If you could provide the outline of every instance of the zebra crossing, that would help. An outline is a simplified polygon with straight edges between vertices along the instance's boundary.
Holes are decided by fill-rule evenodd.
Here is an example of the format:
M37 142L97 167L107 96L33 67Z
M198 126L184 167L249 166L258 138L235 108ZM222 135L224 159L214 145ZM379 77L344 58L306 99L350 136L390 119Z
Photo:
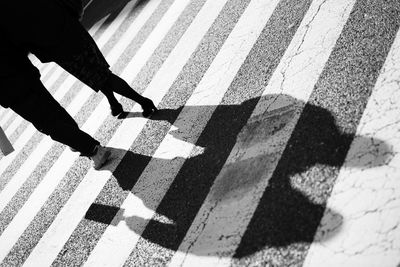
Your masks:
M10 138L16 151L0 160L0 266L322 266L397 266L400 262L400 179L398 150L400 126L399 118L400 42L400 5L397 1L321 0L290 1L286 0L147 0L128 2L116 17L106 16L89 30L115 72L158 106L161 112L149 120L140 116L140 107L125 99L120 99L128 113L125 119L111 118L107 101L54 64L42 65L33 59L41 72L43 82L53 95L77 121L81 128L112 149L112 159L100 172L92 169L89 161L39 133L31 125L9 110L0 110L0 125Z

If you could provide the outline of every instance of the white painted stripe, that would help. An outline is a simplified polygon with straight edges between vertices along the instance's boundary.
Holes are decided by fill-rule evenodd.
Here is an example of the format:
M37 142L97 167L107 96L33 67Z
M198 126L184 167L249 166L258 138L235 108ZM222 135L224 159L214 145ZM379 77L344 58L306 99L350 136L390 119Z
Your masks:
M0 193L0 213L6 207L18 190L24 183L28 179L30 174L33 172L37 165L51 148L54 142L49 136L45 136L40 142L35 149L6 185ZM81 91L78 97L76 97L67 110L72 116L78 113L80 109L85 102L90 96L92 92L89 88L84 88L86 89ZM36 131L33 127L27 131L28 134L32 134ZM60 179L63 177L61 175Z
M1 120L3 117L6 111L6 109L1 106L0 107L0 126L1 124Z
M7 109L4 108L0 105L0 118L3 114L3 112Z
M33 134L36 130L32 125L32 127L28 126L27 128L19 137L13 144L15 151L7 156L8 157L3 157L0 161L0 175L1 175L17 156L19 151L21 151L24 145L29 141Z
M0 237L0 246L2 249L0 252L0 260L3 260L28 225L31 221L62 178L74 162L77 156L66 150L61 155L33 193ZM49 236L45 234L28 259L28 266L30 261L34 262L39 260L41 266L50 265L63 245L74 228L69 232L68 227L56 236ZM108 105L106 99L103 99L84 125L83 130L90 134L97 130L108 115ZM180 14L173 12L168 12L163 16L175 16L175 20L164 20L165 23L161 23L162 19L156 28L149 37L155 42L160 42L164 36L158 35L161 32L167 33L167 31L158 31L157 28L171 27ZM182 10L180 5L185 5L189 2L177 1L177 4L173 4L170 8L175 8L175 10ZM61 222L56 219L61 216L57 216L51 227L56 228ZM42 247L46 247L46 255L44 258ZM86 192L81 202L85 200L85 198L89 196ZM56 246L47 247L48 244L53 244L55 242ZM70 218L79 222L80 218ZM94 177L99 173L95 172ZM157 35L158 38L151 37ZM40 255L38 259L36 253ZM142 57L143 60L148 60Z
M108 54L107 59L110 65L112 66L116 64L118 58L122 51L126 51L124 50L129 46L131 42L138 33L142 27L154 12L161 2L161 0L151 0L147 5L145 9L141 12L136 20L135 24L131 24L126 32L115 46L115 48Z
M173 24L177 19L184 9L190 2L190 0L180 0L174 2L163 17L158 24L161 25L166 25L166 27L156 27L151 35L147 39L140 49L126 67L121 75L125 80L126 78L129 82L133 81L132 77L136 77L142 67L146 64L147 60L146 59L150 57L161 42L158 36L165 36Z
M170 133L162 142L149 164L140 177L132 190L133 194L129 194L121 207L125 213L118 214L103 235L86 263L87 266L121 266L130 255L147 223L146 221L136 222L123 220L132 216L137 216L145 219L152 215L171 184L186 158L202 153L196 147L196 154L192 151L193 145L187 145L182 146ZM199 84L188 101L187 105L174 123L181 131L191 136L185 136L185 140L193 144L200 135L216 107L219 103L257 39L279 1L271 1L267 4L261 0L253 0L243 14ZM215 12L212 17L217 16L223 6L221 2L217 8L218 3L209 0L202 10L204 15ZM192 106L208 106L197 113L193 112ZM166 155L174 153L171 161L161 161ZM146 207L140 204L137 198L145 199ZM203 18L199 17L197 22L200 29ZM194 28L193 33L199 31ZM130 205L135 202L139 205ZM207 26L211 26L211 20ZM192 38L196 36L186 36ZM191 129L186 131L183 129Z
M230 266L232 257L241 239L284 149L287 142L298 119L298 114L279 132L269 137L251 138L259 142L250 144L239 139L232 150L224 166L215 181L208 195L183 241L171 262L170 266ZM284 94L292 96L295 102L307 101L322 70L340 34L355 1L341 0L316 0L311 5L293 39L271 79L263 94L267 96L271 94L283 94L282 98L264 100L257 105L248 123L248 127L244 127L239 135L246 139L246 131L257 125L262 129L271 123L268 120L268 114L275 115L294 104L288 101ZM243 162L251 166L257 174L256 180L250 182L254 183L242 189L240 176L233 180L232 172L238 172ZM259 134L265 134L261 129ZM247 176L250 170L246 168Z
M355 137L327 204L328 208L335 211L342 216L341 220L335 220L330 213L326 211L307 256L304 265L308 267L317 266L394 266L400 262L400 120L400 85L400 31L399 31L385 62L362 117ZM370 139L370 144L365 142L366 138ZM331 221L337 221L336 225ZM387 156L388 160L384 160Z
M14 195L27 179L38 163L48 151L54 143L50 138L44 138L38 145L36 149L32 153L6 186L0 193L0 212L5 208ZM159 1L151 1L142 11L144 15L140 15L131 23L135 26L130 26L128 30L137 33L139 28L141 28L158 5ZM73 116L78 113L83 105L92 93L92 90L86 87L82 89L66 109ZM36 131L32 125L29 125L27 130L20 136L23 137L20 142L16 142L17 145L16 150L21 148ZM1 174L12 161L16 157L17 153L15 153L6 158L3 165L0 166L0 172ZM111 50L113 57L119 57L124 51L119 49L121 47L117 45ZM102 122L109 113L105 110L103 115L104 119L97 121ZM90 133L95 133L93 129L98 129L92 125L89 129ZM133 38L134 38L130 31L125 34ZM111 58L112 62L116 62L115 58ZM59 179L61 179L63 175L58 175ZM124 42L129 42L129 40L124 39ZM112 52L115 50L120 53ZM46 183L43 180L42 183ZM4 166L2 170L2 166Z
M57 68L48 80L44 81L43 83L46 88L50 88L57 80L63 72L63 69L59 67L57 67Z
M4 131L6 128L4 126L13 114L13 113L10 109L6 109L5 112L4 116L3 117L0 122L0 124L3 128Z
M29 60L33 63L32 64L40 68L41 66L42 68L42 65L40 61L32 54L28 54L28 56Z
M95 36L95 35L99 29L103 26L104 22L108 19L110 15L106 15L106 16L95 23L88 31L91 36ZM117 15L119 16L122 14Z
M127 3L127 4L119 14L107 28L107 29L99 38L96 42L99 47L103 47L106 43L113 35L118 29L124 21L129 15L131 11L134 7L136 4L137 0L134 0Z
M18 153L30 139L37 130L30 124L15 142L14 144L15 151L6 157L3 157L0 161L0 175L4 172L8 165L14 160ZM58 102L70 88L75 80L74 76L69 76L65 82L61 85L59 87L55 93L54 97ZM48 87L55 83L57 79L63 71L59 66L56 71L48 81L43 84ZM110 26L104 33L109 36L113 35L109 33L110 29L115 30L115 27L110 27L115 23L119 24L121 19L116 18ZM128 5L120 12L126 16L127 16L128 11L132 6ZM75 98L82 97L79 92ZM104 45L106 41L105 39L100 43ZM137 20L132 23L136 25ZM142 25L142 23L139 19L139 24ZM100 26L96 26L95 24L95 29ZM87 88L84 90L92 90ZM40 145L39 145L37 149L40 149ZM116 54L117 57L121 54ZM21 123L22 118L19 118ZM68 111L73 115L67 108ZM85 92L81 94L86 94Z
M13 122L6 128L5 132L7 136L11 136L18 127L22 123L23 119L23 118L18 115L18 116L15 117Z
M41 77L42 77L46 76L49 72L51 70L55 67L55 64L51 62L52 63L47 63L43 64L44 66L44 67L40 69Z

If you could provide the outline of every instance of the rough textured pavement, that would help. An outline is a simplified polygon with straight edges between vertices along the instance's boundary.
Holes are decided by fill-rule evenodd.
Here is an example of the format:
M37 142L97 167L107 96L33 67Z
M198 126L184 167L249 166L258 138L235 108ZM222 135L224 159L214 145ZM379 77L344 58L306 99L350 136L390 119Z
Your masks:
M88 1L83 22L111 65L111 69L140 93L152 99L160 111L149 119L142 118L140 107L128 99L120 98L126 112L121 118L111 117L107 101L54 64L42 64L32 56L32 61L40 69L45 86L76 120L82 128L112 150L111 160L99 171L94 171L90 161L40 133L10 110L0 109L0 124L15 148L14 153L0 158L0 266L367 266L400 266L400 3L396 0L299 0L175 0L107 1Z

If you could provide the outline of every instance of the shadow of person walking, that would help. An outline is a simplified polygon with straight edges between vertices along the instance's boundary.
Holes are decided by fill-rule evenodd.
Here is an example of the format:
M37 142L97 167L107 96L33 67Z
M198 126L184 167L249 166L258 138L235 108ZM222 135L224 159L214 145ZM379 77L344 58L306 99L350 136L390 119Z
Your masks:
M235 254L235 258L241 258L262 250L266 247L279 248L300 242L311 243L325 210L330 213L335 230L323 238L331 238L340 228L343 218L336 212L325 207L339 170L343 163L355 134L344 133L335 125L335 119L330 112L320 107L306 103L287 95L269 95L245 101L240 105L218 105L194 146L205 149L189 158L175 158L171 160L141 155L128 151L112 148L112 154L127 153L113 173L121 189L129 191L142 201L144 206L156 212L156 216L151 219L125 215L120 208L94 203L84 217L89 220L115 225L123 221L143 238L162 247L177 251L207 196L217 202L239 201L248 194L253 194L254 189L263 184L267 185L250 223ZM357 168L378 166L388 163L390 148L385 142L368 137L356 136L360 147L378 143L378 152L366 167L362 162L349 167ZM178 139L187 141L182 125L176 125L176 120L183 108L177 109L161 109L151 120L167 121L179 129L168 133ZM148 194L152 191L157 193L163 178L159 173L167 175L176 166L175 161L181 161L182 165L163 196ZM184 106L186 114L200 114L209 108L205 106ZM146 183L150 187L144 190L132 189L146 170ZM211 243L206 251L190 251L197 255L212 255L213 248ZM258 102L269 104L262 111L252 115ZM141 115L134 113L126 113L124 119L133 119ZM146 169L151 161L159 168L155 171ZM234 146L237 152L233 159L227 160ZM160 204L155 199L162 199Z

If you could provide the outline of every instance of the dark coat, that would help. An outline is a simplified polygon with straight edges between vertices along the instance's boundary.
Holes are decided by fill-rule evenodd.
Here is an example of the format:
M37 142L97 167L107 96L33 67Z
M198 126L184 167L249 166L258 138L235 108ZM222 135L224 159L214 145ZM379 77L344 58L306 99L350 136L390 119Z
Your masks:
M40 79L40 74L37 68L32 64L27 55L28 55L25 49L16 45L8 38L7 34L0 30L0 33L2 37L0 43L0 105L7 108L21 99L28 97L32 92L32 79Z
M0 17L0 25L10 36L13 41L22 47L26 47L29 51L36 55L42 62L48 62L57 59L69 58L71 55L78 54L83 50L85 46L80 34L83 29L76 17L73 17L67 8L58 1L54 0L19 0L17 1L3 1L2 6L3 13Z

